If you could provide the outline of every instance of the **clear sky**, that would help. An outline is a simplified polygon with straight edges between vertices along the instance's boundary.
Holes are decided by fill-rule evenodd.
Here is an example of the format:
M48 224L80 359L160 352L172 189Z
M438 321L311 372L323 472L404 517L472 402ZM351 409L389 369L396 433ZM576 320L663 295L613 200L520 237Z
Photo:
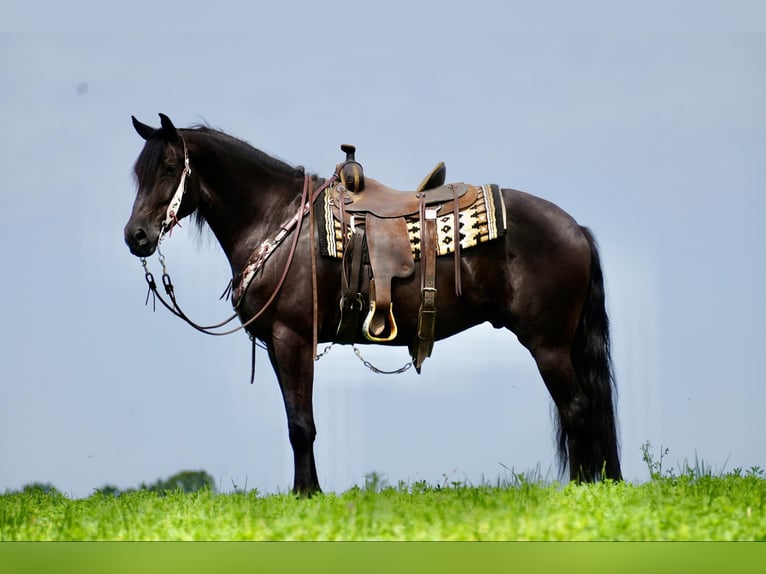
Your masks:
M108 483L125 488L185 470L205 469L225 491L234 486L286 492L292 484L292 460L281 399L265 353L259 352L255 385L249 385L249 340L242 334L223 339L203 337L163 311L144 307L145 285L140 265L122 242L135 191L130 170L143 144L130 125L131 114L154 126L163 111L180 127L206 122L290 162L327 176L341 157L339 143L354 143L367 174L398 187L413 187L438 160L446 161L449 181L491 182L528 191L557 203L593 230L601 246L612 325L624 472L630 481L647 478L639 447L646 441L671 448L665 465L672 467L698 456L717 469L766 467L766 444L761 426L766 395L764 374L766 154L766 35L741 31L766 21L761 3L692 2L670 15L664 2L642 13L561 7L552 3L472 2L456 6L441 2L318 2L131 3L122 9L78 0L42 7L13 1L0 23L0 336L0 491L35 481L49 482L76 497ZM483 326L437 344L422 373L385 377L368 372L348 347L336 347L316 365L317 468L323 489L343 491L375 471L391 482L495 481L513 471L556 476L550 400L529 356L512 334ZM229 315L231 306L216 299L229 280L227 265L214 239L184 228L163 245L179 296L191 314L208 323ZM387 370L407 362L407 350L365 347L366 357Z

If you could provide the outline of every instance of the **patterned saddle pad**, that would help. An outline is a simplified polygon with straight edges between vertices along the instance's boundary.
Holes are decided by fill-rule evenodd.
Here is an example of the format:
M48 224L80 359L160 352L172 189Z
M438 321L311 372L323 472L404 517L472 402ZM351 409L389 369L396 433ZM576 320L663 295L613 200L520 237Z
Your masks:
M461 251L503 236L507 228L504 201L498 185L488 184L477 188L477 199L472 205L459 212L459 239ZM320 252L324 257L343 258L343 243L341 223L333 216L333 208L329 194L325 192L315 211L319 236ZM438 255L448 255L455 251L454 215L450 213L443 216L437 216L437 229ZM406 222L414 260L420 259L420 219L416 216L406 218Z

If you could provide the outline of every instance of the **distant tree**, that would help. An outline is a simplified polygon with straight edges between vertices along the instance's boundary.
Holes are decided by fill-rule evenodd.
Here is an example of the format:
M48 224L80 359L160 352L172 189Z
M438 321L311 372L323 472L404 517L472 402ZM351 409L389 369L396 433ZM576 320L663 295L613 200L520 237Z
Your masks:
M95 493L105 496L112 496L116 497L120 496L123 492L119 488L115 486L110 484L106 484L99 488L95 489Z
M48 494L61 495L60 491L50 483L33 482L25 485L22 487L21 492L28 494L37 493Z
M160 479L151 484L143 482L136 488L121 489L111 484L106 484L94 490L94 496L112 496L117 497L139 491L151 491L163 495L168 492L181 491L185 493L195 492L206 488L215 494L216 489L213 477L205 471L186 471L177 473L164 480ZM36 483L35 489L42 491L55 490L53 486ZM29 485L24 489L33 487L35 485Z
M158 480L154 484L147 486L142 483L142 488L161 493L181 490L185 493L195 492L204 489L208 489L212 492L216 492L214 478L208 473L204 471L181 471L171 476L165 480Z

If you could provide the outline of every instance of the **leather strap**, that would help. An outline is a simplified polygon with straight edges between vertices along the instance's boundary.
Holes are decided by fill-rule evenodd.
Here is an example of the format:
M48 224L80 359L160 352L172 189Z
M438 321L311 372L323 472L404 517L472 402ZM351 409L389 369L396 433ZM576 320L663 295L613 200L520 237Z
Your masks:
M317 355L318 339L318 305L317 282L317 262L316 257L317 243L315 235L314 202L310 200L309 205L309 216L310 230L309 235L310 237L309 242L311 253L312 287L312 345L313 353L312 357L316 359Z
M460 231L459 197L457 186L450 185L454 194L454 206L453 210L454 224L454 263L455 285L455 292L458 297L462 296L461 264L460 266L461 258Z
M421 255L421 265L422 269L421 282L421 289L423 293L424 302L430 307L435 307L435 294L436 290L435 285L436 249L436 210L425 208L421 220L422 229L421 236L422 240Z
M421 244L421 304L418 315L418 326L416 339L413 345L412 353L413 363L418 373L425 359L431 355L435 338L436 310L435 302L437 293L435 281L437 252L436 209L426 207L424 199L421 198L420 206Z
M350 269L351 280L349 284L348 294L355 297L360 291L360 284L363 256L365 245L365 230L361 227L357 227L353 235L352 256L351 268Z
M356 342L361 316L364 309L364 301L359 289L362 269L365 233L363 227L357 227L351 239L344 248L344 260L342 264L343 281L340 305L341 315L334 342L341 344L352 344ZM350 269L346 270L346 259L350 253L351 257Z

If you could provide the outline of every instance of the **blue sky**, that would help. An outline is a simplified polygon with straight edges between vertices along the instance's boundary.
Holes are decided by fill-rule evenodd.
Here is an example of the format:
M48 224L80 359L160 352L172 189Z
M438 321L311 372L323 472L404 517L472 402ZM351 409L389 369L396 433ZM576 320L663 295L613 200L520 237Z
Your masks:
M646 479L639 446L646 441L669 447L671 467L697 455L716 467L766 467L766 443L757 429L766 395L763 361L764 209L766 205L766 35L743 31L764 18L757 3L730 3L723 13L707 2L677 13L554 9L478 2L454 8L438 3L386 3L385 10L334 2L261 6L251 3L132 4L123 11L82 1L49 7L45 22L30 3L13 3L0 33L0 202L0 257L4 270L0 290L0 491L41 480L79 497L108 482L126 488L186 469L206 469L225 491L235 485L268 492L287 491L292 483L292 461L281 398L265 354L259 352L256 384L249 385L249 342L244 335L211 340L164 313L143 307L145 286L139 261L130 255L121 238L135 192L130 171L143 143L130 126L130 115L154 125L163 111L180 127L206 121L290 162L327 175L340 158L339 143L354 142L367 173L396 187L414 186L439 159L447 163L449 180L512 186L554 201L595 232L603 253L618 386L623 466L628 480ZM511 334L482 326L437 345L422 373L385 377L368 372L347 347L336 347L318 363L316 388L317 456L320 481L326 490L344 490L376 471L391 482L464 480L476 483L534 469L554 475L554 449L549 398L529 356ZM226 261L211 236L182 229L164 244L170 269L184 304L203 322L229 315L230 307L216 299L229 280ZM406 349L366 348L365 356L385 369L407 361ZM675 26L682 17L696 32Z

